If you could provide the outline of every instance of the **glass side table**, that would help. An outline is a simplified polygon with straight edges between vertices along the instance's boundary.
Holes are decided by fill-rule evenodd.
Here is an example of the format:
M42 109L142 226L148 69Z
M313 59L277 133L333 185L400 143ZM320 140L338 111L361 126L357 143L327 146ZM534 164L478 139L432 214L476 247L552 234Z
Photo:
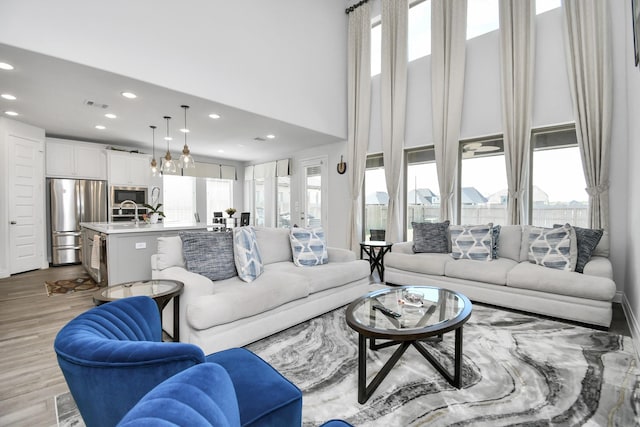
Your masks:
M154 280L136 281L119 284L103 288L95 292L93 296L94 304L99 305L108 302L124 298L135 296L147 296L153 299L157 303L162 325L162 314L163 310L171 299L174 298L173 313L173 334L172 338L174 342L179 342L179 296L183 292L184 284L180 281L160 279L162 280Z

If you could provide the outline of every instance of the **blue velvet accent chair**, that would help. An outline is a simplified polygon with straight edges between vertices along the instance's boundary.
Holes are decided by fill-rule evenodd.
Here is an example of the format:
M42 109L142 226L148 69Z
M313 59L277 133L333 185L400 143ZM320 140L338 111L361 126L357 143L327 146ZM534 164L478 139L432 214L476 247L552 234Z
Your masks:
M206 427L240 427L240 416L233 383L226 370L216 363L203 363L190 368L166 380L143 397L121 421L117 427L167 427L171 426ZM352 427L349 423L339 420L331 420L320 427ZM266 424L276 427L292 424L281 424L282 420L273 419Z
M209 427L213 426L226 427L240 427L240 415L233 384L226 370L219 365L212 363L202 363L175 375L162 383L145 395L121 421L117 427L153 427L174 426Z
M142 296L122 299L96 307L76 317L60 330L54 343L59 365L87 427L115 426L142 397L165 380L186 369L207 362L217 363L228 373L235 390L240 416L240 426L301 426L302 395L299 389L259 357L247 350L239 348L225 350L205 357L201 349L195 345L183 343L165 343L161 341L160 316L156 304L151 298Z

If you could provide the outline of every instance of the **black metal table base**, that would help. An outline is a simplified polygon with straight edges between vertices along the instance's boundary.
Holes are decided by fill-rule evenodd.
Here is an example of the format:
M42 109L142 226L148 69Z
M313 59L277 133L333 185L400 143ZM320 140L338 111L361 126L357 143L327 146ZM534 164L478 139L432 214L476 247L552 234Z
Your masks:
M441 363L432 356L420 342L415 340L401 341L388 341L377 345L372 337L370 340L370 348L374 350L395 345L399 346L368 386L366 383L366 356L367 354L366 337L359 333L358 371L358 401L361 405L366 402L402 356L409 346L413 345L419 353L425 357L438 372L453 386L457 388L461 387L462 344L462 343L462 326L455 330L455 339L454 370L453 375L444 368ZM437 335L440 340L442 335Z

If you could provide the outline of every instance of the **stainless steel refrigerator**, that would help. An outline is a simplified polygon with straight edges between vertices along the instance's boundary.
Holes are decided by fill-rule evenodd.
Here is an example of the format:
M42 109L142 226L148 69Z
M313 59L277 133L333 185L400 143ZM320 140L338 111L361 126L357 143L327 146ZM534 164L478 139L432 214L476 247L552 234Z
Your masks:
M49 179L48 184L50 204L50 220L52 265L72 264L81 262L82 246L80 227L80 222L107 222L107 188L106 181L65 179Z

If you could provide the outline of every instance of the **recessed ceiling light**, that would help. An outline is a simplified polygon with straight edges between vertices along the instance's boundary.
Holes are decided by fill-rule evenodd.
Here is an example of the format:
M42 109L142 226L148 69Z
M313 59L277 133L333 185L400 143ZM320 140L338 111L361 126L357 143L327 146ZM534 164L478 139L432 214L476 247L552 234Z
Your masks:
M223 153L226 151L222 149L218 149L217 152L219 153Z
M105 117L109 118L110 119L114 119L118 117L114 114L112 113L108 113L104 115L106 116Z
M181 131L179 132L188 133L191 131L189 129L183 128L179 130Z
M0 69L5 70L12 70L15 68L10 64L2 62L0 62Z
M95 128L101 130L107 129L106 128L106 127L102 125L96 125Z
M275 135L271 134L270 134L266 136L268 139L274 139L275 137Z
M121 95L127 98L132 99L137 98L137 95L131 92L122 92Z
M164 140L169 141L173 140L171 139L173 138L169 136L165 136L164 139Z
M14 100L18 99L13 95L9 94L1 94L0 96L5 99L8 100Z
M209 117L213 119L218 119L222 117L218 114L214 113L210 114L209 113Z
M5 114L11 116L18 116L19 114L17 112L11 111L5 111Z

